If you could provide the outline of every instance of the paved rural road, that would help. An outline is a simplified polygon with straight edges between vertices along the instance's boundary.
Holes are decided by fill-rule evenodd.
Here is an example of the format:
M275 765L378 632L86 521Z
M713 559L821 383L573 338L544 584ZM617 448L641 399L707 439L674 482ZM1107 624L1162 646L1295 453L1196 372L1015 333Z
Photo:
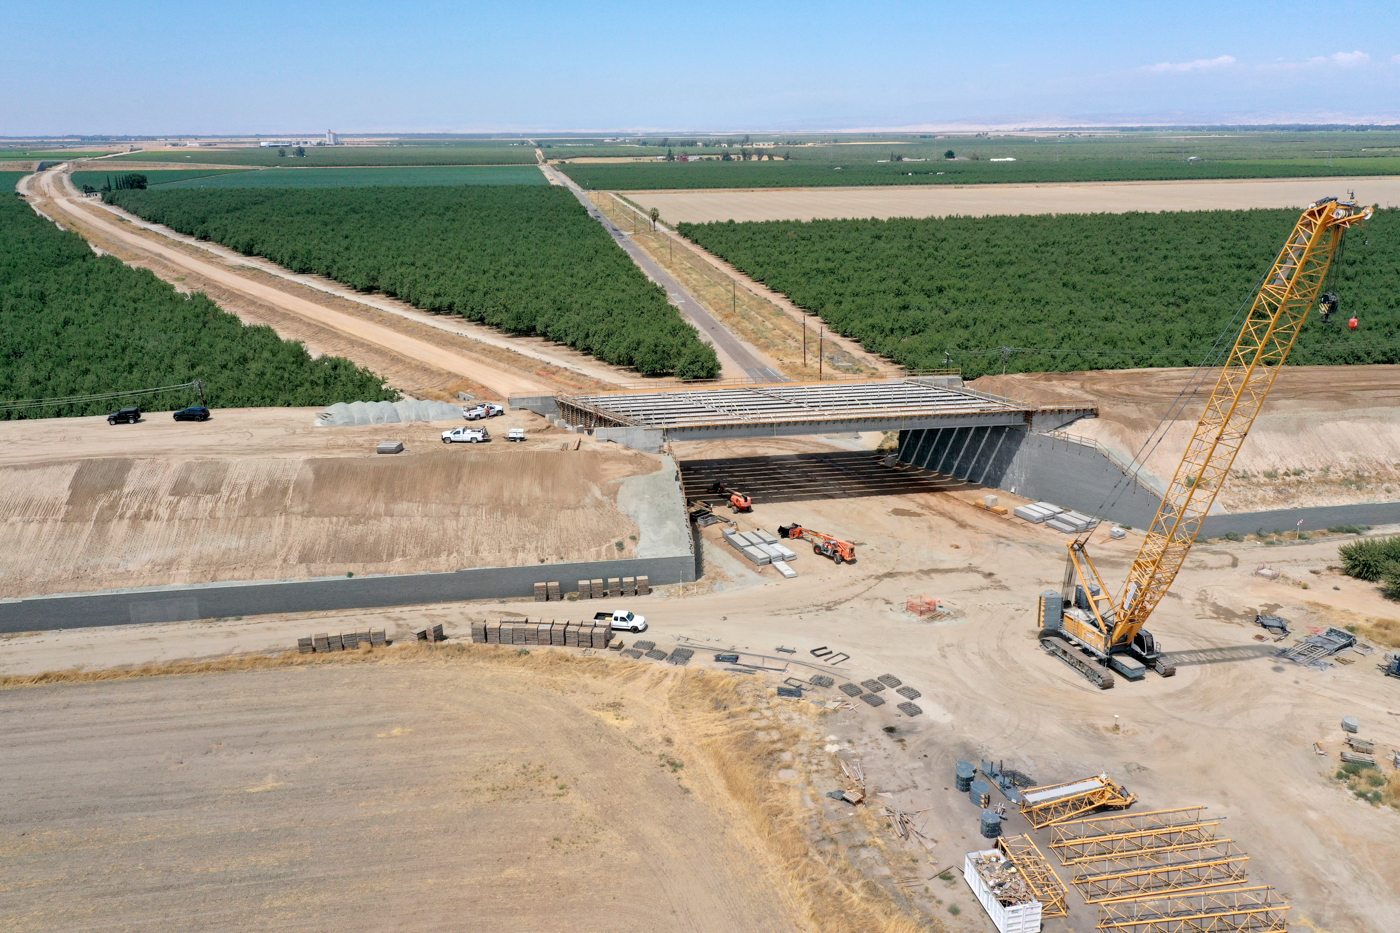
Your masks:
M540 169L574 193L592 217L601 223L619 245L649 277L663 287L682 312L711 342L722 357L726 357L749 377L764 381L781 382L790 381L780 372L764 364L736 337L716 319L665 270L619 229L612 221L589 200L581 188L565 174L547 165L542 165Z

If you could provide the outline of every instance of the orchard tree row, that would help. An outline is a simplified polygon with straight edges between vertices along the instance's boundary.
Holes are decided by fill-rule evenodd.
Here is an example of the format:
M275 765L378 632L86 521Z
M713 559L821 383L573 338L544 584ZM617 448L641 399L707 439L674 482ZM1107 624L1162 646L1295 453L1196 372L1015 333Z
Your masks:
M0 401L56 398L135 390L204 380L209 405L219 407L324 405L339 401L396 399L374 374L336 356L311 359L302 344L281 340L271 328L246 326L202 295L182 295L148 271L129 268L114 257L98 257L79 235L61 230L16 197L0 198ZM111 401L0 412L0 419L102 414L121 406ZM174 408L197 401L187 393L135 402Z
M681 233L819 317L832 329L911 369L959 367L970 377L1001 370L1026 372L1198 365L1276 258L1299 213L1290 209L1175 213L1012 216L963 218L680 224ZM1341 294L1341 313L1326 324L1314 313L1289 360L1300 365L1400 362L1400 209L1384 209L1347 239L1343 258L1327 287ZM1355 314L1360 326L1353 332L1345 322Z
M418 188L260 189L113 192L106 197L113 203L186 234L222 244L244 254L262 256L296 272L322 274L361 291L386 293L432 313L457 314L520 335L539 335L647 375L673 374L685 378L713 378L720 368L714 351L666 300L665 291L648 280L565 188L550 186L458 187Z

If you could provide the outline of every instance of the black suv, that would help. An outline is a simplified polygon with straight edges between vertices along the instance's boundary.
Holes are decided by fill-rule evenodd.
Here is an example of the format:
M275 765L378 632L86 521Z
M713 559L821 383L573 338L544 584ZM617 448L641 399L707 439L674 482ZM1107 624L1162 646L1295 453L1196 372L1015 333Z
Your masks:
M175 421L207 421L210 417L210 411L207 407L199 406L193 406L174 412L173 416Z
M140 409L136 407L129 407L120 410L111 414L107 417L108 423L112 425L128 423L138 423L141 419L142 413Z

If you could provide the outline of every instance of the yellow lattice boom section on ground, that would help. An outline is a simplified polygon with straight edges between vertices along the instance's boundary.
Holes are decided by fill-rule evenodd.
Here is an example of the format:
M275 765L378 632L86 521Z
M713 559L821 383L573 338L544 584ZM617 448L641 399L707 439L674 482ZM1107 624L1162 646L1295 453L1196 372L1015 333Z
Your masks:
M1249 857L1235 848L1231 842L1225 841L1156 855L1137 855L1108 858L1076 865L1073 882L1088 903L1163 894L1210 887L1237 886L1247 881L1246 863Z
M1202 891L1099 904L1098 930L1116 933L1286 933L1288 905L1279 899L1271 887L1261 886L1226 890Z
M1031 788L1022 792L1021 813L1038 829L1068 820L1103 807L1127 807L1137 798L1104 774L1077 781Z
M1060 824L1051 827L1052 833L1051 849L1064 866L1107 857L1168 851L1196 846L1215 840L1220 820L1205 820L1203 806L1132 814L1120 814Z
M1059 880L1049 862L1028 835L1013 836L998 839L998 846L1017 869L1036 898L1042 905L1042 917L1062 917L1068 914L1067 900L1068 892L1064 884Z

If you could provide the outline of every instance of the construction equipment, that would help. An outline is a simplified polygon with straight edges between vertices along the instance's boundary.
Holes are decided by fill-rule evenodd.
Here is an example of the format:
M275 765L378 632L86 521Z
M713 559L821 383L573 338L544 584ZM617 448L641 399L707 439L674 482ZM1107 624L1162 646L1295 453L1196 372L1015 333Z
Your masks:
M752 512L752 497L736 490L728 489L723 482L716 482L708 489L710 493L722 495L727 494L731 510L735 513Z
M1400 678L1400 654L1387 655L1383 670L1386 675Z
M1020 811L1036 829L1067 821L1100 808L1126 808L1136 800L1136 796L1104 774L1082 780L1030 788L1021 793Z
M814 553L831 559L836 565L855 560L855 545L837 538L831 535L804 528L796 523L790 526L780 526L778 530L779 538L806 539L812 542Z
M1176 672L1144 625L1178 574L1250 428L1314 305L1347 229L1370 218L1375 209L1327 197L1306 207L1272 268L1263 279L1185 452L1130 570L1120 597L1115 602L1089 557L1086 533L1068 543L1068 561L1061 591L1042 594L1039 615L1041 646L1103 689L1114 686L1109 667L1132 679L1140 675L1144 665L1167 677Z

